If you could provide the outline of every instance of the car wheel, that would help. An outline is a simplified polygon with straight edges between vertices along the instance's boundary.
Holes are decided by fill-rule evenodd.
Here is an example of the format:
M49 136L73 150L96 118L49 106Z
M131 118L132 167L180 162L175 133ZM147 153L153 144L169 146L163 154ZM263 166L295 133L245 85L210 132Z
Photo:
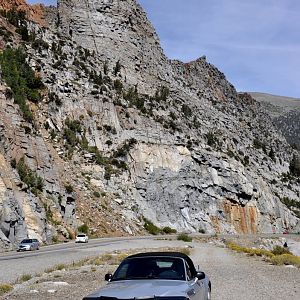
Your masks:
M211 300L211 289L212 288L208 287L207 292L207 300Z

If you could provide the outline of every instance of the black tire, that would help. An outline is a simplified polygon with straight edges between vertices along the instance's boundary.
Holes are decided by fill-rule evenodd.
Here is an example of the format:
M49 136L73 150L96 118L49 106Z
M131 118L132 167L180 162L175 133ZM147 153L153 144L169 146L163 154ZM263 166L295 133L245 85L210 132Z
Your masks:
M211 300L211 288L212 287L208 286L207 293L207 300Z

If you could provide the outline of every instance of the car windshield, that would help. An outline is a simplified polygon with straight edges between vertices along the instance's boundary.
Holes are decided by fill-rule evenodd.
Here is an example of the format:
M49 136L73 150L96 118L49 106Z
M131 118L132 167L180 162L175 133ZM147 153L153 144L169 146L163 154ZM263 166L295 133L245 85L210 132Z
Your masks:
M184 262L182 258L172 257L136 257L134 258L125 259L120 265L112 277L112 281L121 280L153 279L183 280L185 280L185 273Z
M84 234L80 234L76 237L86 237L86 235Z
M32 240L30 239L25 239L24 241L23 239L21 243L23 244L27 243L25 244L32 243Z

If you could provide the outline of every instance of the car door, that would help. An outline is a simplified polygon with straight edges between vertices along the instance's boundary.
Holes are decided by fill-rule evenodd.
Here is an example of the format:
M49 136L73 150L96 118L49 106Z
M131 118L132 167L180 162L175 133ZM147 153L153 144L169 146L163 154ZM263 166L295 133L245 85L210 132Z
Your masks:
M193 277L190 269L187 263L185 263L186 269L186 273L189 287L188 294L189 298L192 299L202 300L206 300L205 296L206 296L204 284L203 280L199 280L197 277Z

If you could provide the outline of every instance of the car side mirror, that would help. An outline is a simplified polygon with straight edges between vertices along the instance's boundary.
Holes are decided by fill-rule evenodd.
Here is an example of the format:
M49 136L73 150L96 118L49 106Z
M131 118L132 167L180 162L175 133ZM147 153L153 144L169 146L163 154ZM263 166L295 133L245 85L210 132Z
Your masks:
M105 274L105 281L110 281L112 278L112 274L108 273L109 274Z
M204 272L197 271L196 276L199 280L201 280L205 279L206 276Z

